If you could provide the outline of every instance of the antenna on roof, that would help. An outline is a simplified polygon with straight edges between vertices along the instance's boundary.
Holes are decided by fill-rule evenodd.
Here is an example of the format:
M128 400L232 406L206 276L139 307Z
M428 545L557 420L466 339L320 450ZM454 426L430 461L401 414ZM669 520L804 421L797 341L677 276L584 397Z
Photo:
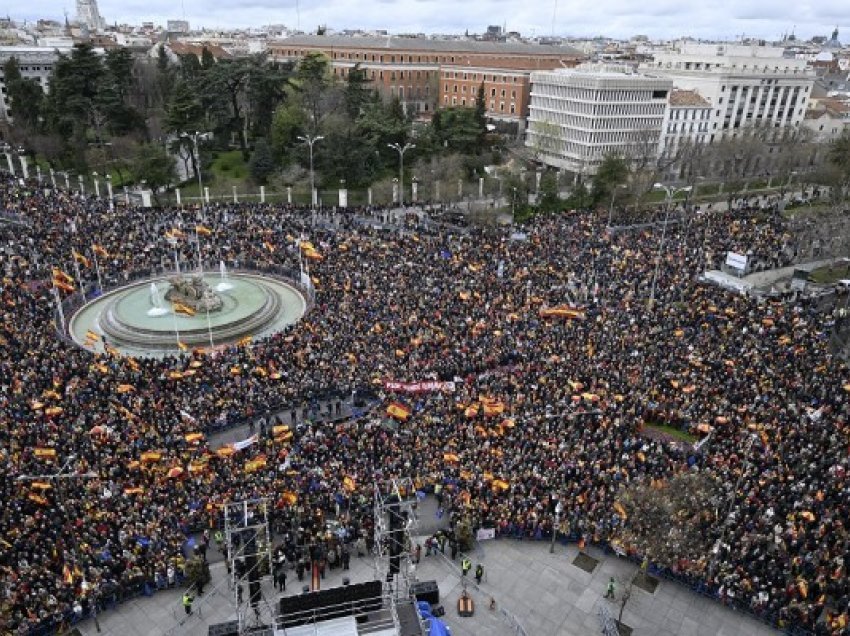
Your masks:
M551 34L554 38L555 33L556 13L557 12L558 0L554 0L554 4L552 18L551 30Z

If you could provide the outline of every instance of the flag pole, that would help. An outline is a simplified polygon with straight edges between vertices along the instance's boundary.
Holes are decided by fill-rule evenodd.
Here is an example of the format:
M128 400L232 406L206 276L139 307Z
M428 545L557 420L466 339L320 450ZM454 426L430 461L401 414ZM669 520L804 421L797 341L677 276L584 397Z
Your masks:
M196 225L195 229L198 260L199 274L203 281L203 274L204 274L200 243L200 233L198 230L198 225ZM212 334L209 308L207 307L205 310L207 325L209 342L211 348L215 346Z
M176 312L174 309L174 304L172 301L172 308L171 306L172 314L172 320L176 338L176 342L178 347L178 351L183 351L180 347L181 342L180 339L180 335L179 330L177 325Z
M57 307L58 317L59 315L60 324L63 336L65 335L66 331L66 326L64 314L64 311L59 293L54 283L52 290Z
M79 287L81 298L84 304L86 301L83 282L81 276L78 260L72 256L72 258Z
M98 283L98 287L102 296L103 293L103 288L97 253L93 248L92 253L96 271L96 275Z

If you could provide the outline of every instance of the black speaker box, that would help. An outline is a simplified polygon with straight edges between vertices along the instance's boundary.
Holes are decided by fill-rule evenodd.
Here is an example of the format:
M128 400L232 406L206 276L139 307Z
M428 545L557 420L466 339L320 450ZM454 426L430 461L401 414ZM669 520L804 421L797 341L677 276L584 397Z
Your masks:
M425 601L433 605L439 605L439 590L436 581L424 581L415 583L410 587L411 593L418 601Z

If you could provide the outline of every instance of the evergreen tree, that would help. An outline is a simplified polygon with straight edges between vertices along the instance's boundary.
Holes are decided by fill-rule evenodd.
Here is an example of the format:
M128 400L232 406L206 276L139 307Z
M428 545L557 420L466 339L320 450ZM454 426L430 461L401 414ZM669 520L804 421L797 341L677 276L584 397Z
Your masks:
M249 162L249 168L251 176L257 183L262 185L266 184L269 177L276 169L270 146L264 138L256 140L254 149Z
M33 79L24 79L21 75L17 60L13 55L4 65L4 77L11 114L16 127L27 133L31 133L38 130L44 96L40 83Z

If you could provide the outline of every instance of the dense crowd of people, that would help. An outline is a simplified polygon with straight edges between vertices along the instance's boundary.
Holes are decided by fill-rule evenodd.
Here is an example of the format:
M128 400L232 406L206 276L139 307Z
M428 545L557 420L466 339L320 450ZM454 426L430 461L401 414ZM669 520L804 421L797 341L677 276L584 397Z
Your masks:
M269 497L282 533L298 518L302 545L315 543L329 517L338 520L345 540L330 542L340 557L372 534L372 484L386 478L411 478L421 490L438 487L447 508L503 535L535 537L553 532L555 502L562 503L561 530L591 542L614 539L624 518L614 506L620 488L639 479L662 480L686 470L712 471L725 483L724 508L707 532L718 553L676 563L675 570L728 602L735 602L778 624L825 634L849 634L850 588L844 556L850 551L848 457L850 371L828 351L829 316L808 305L761 302L698 283L697 272L720 265L728 249L773 267L793 262L797 245L782 217L752 208L689 215L667 229L659 258L660 226L614 233L590 213L543 216L524 227L525 240L511 240L509 230L454 233L436 228L375 229L345 212L322 224L307 210L245 203L194 210L109 210L101 200L5 181L0 186L0 207L27 222L0 226L0 308L0 497L0 632L22 634L61 623L75 607L108 606L139 586L184 567L186 534L192 529L219 527L223 502ZM211 230L199 238L204 262L299 269L298 237L310 241L320 256L309 261L317 300L301 321L278 334L246 344L161 358L128 358L98 343L82 348L58 336L51 283L53 267L75 274L74 251L83 282L93 289L100 279L107 290L142 273L167 271L177 257L189 265L197 260L196 222ZM272 420L256 442L238 451L211 448L205 435L223 423L247 421L285 404L304 410L317 396L373 390L384 400L376 416L330 425L307 421L290 428ZM643 435L647 421L712 436L699 450ZM384 382L452 381L454 389L414 393L388 391ZM383 425L386 406L399 425ZM580 312L546 310L581 305Z

